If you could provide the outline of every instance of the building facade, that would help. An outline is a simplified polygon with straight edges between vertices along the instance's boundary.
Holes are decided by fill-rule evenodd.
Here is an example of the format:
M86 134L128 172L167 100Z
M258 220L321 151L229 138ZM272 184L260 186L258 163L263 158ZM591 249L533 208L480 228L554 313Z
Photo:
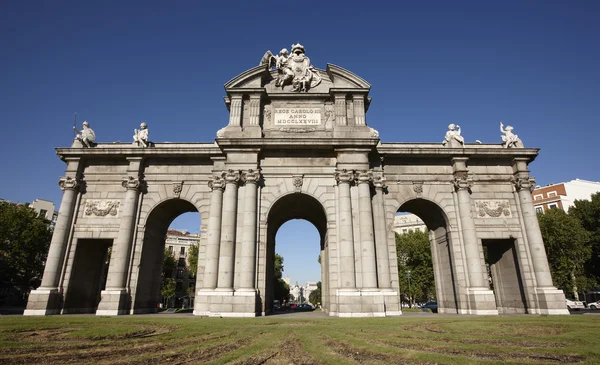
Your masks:
M35 199L33 203L30 204L30 207L34 209L38 216L42 216L51 223L49 228L54 229L58 215L58 211L55 211L55 206L53 202L41 199Z
M404 234L415 231L427 232L428 230L427 226L417 215L410 213L406 214L396 214L394 220L393 231L399 234Z
M527 165L537 157L539 150L512 144L466 144L453 124L449 126L443 143L381 143L378 132L367 125L366 114L370 105L370 84L352 72L330 63L324 70L313 67L299 43L288 53L276 57L267 51L260 65L244 72L225 84L229 122L210 143L158 143L146 144L100 143L88 146L76 140L70 148L57 148L58 155L68 166L58 185L64 192L41 286L30 294L26 315L40 315L77 312L115 315L153 312L160 294L160 267L168 225L181 213L199 211L201 218L200 245L194 314L203 316L246 317L269 314L273 307L275 242L278 229L290 219L306 219L320 232L322 307L329 316L350 317L392 316L401 314L394 222L397 211L418 214L429 230L439 313L494 315L501 313L568 314L563 292L554 288L531 194L534 184ZM112 250L105 290L96 284L103 254L111 246ZM486 246L495 286L490 288L483 253ZM100 293L100 304L92 300Z
M543 187L537 186L532 193L534 201L533 202L536 212L542 213L549 209L561 209L568 211L570 207L574 205L574 200L590 200L592 194L600 192L600 182L595 182L577 179L566 182L548 185Z
M189 293L194 293L196 277L189 270L190 260L189 262L190 248L195 245L199 246L200 242L200 238L199 234L192 234L186 231L172 229L168 229L165 241L165 250L171 254L175 260L176 266L170 276L175 282L176 287L175 302L175 306L186 308L193 307L193 302L195 295L189 295Z

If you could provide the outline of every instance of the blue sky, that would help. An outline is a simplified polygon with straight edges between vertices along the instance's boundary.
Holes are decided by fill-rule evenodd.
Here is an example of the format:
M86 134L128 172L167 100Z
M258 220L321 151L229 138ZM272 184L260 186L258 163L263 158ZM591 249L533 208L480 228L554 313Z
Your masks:
M314 66L324 69L329 62L343 67L371 82L373 101L367 115L367 124L379 130L382 141L417 142L440 142L449 123L460 123L466 141L500 142L499 120L511 125L527 147L541 147L540 157L529 167L540 185L580 178L600 182L597 146L600 133L600 20L600 1L522 1L322 2L315 6L299 2L99 1L4 1L0 5L0 128L3 177L0 181L0 198L21 202L41 198L60 203L61 193L56 184L65 168L52 149L71 145L73 113L78 112L78 121L89 120L100 142L131 141L132 129L147 120L152 141L213 141L216 131L227 123L223 85L230 79L257 64L267 48L275 52L296 42L302 43ZM293 280L305 281L302 259L290 259L285 261ZM301 223L291 222L278 247L293 245L294 233L307 231ZM300 262L294 270L292 261Z

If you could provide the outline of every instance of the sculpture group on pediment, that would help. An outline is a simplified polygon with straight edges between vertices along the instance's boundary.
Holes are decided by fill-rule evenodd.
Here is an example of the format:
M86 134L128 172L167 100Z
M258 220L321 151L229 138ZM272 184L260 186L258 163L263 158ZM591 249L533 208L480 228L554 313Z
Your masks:
M313 88L320 84L322 79L317 70L311 65L310 60L305 54L305 48L299 43L291 46L291 55L285 47L279 53L279 55L274 55L269 49L265 54L261 60L260 65L266 65L270 68L275 67L278 73L277 79L275 81L275 86L283 88L287 85L291 85L294 92L308 91L311 88Z

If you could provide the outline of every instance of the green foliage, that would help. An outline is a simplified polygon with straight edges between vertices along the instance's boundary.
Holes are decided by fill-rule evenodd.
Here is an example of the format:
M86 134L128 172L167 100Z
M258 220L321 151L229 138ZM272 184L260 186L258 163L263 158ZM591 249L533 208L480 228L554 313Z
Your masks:
M396 234L396 244L398 263L398 269L400 292L408 296L412 296L413 301L426 301L435 297L435 284L433 272L433 267L431 255L431 249L427 232L414 231L402 235ZM408 276L410 270L410 289Z
M322 293L321 284L320 280L317 284L317 289L313 290L309 295L309 302L315 305L322 303Z
M588 277L596 283L600 282L600 193L596 193L591 195L591 200L575 200L574 205L569 210L569 214L579 219L583 227L590 235L590 240L589 245L591 248L592 253L589 259L584 266Z
M537 215L552 275L554 282L557 287L575 295L577 291L586 291L590 289L593 284L585 274L584 265L591 257L592 250L589 244L590 235L583 227L579 219L572 215L566 213L560 209L551 209Z
M283 263L284 260L282 256L276 253L275 252L274 263L275 284L274 293L274 299L283 302L284 300L288 300L290 289L288 284L283 280L282 276L284 268Z
M195 276L196 276L197 272L198 262L198 258L199 248L198 244L194 244L190 246L188 253L188 260L189 264L188 271Z
M320 253L317 260L320 265L321 263L321 255Z
M19 287L23 290L28 291L40 285L44 267L52 235L48 222L42 217L38 217L33 209L25 205L18 205L0 201L0 282L7 286Z
M163 287L161 289L161 295L168 300L169 300L175 296L176 290L175 280L171 278L166 278L168 279L165 279Z
M172 252L165 248L164 253L162 267L162 274L163 280L165 280L172 277L173 275L173 271L175 270L177 262L174 257Z

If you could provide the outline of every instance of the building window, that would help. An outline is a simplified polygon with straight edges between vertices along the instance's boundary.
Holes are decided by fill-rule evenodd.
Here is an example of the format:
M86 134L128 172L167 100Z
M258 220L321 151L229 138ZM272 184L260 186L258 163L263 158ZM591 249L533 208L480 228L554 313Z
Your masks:
M183 255L185 254L185 247L181 247L180 250L180 254Z
M422 230L418 227L416 228L415 229L416 232L420 232Z
M547 195L548 197L552 197L557 196L557 194L554 190L553 192L548 192Z
M178 269L177 271L177 275L176 278L178 279L182 279L183 277L184 270L182 269Z
M179 258L178 263L179 266L185 266L186 264L185 258Z
M45 218L46 218L47 210L43 209L41 209L39 215L40 217Z
M556 204L550 204L548 205L549 209L557 209L558 207L558 205Z
M536 213L543 213L543 207L541 206L539 206L534 209L536 209Z
M407 233L409 231L407 229L403 229L403 233Z
M411 233L413 232L413 229L410 229L408 230L410 234Z
M173 246L169 246L168 249L169 253L171 253L172 255L173 251Z
M535 195L534 196L534 200L539 200L543 199L543 195L541 194L537 194Z
M182 284L181 282L177 282L176 285L176 291L179 292L182 290Z

